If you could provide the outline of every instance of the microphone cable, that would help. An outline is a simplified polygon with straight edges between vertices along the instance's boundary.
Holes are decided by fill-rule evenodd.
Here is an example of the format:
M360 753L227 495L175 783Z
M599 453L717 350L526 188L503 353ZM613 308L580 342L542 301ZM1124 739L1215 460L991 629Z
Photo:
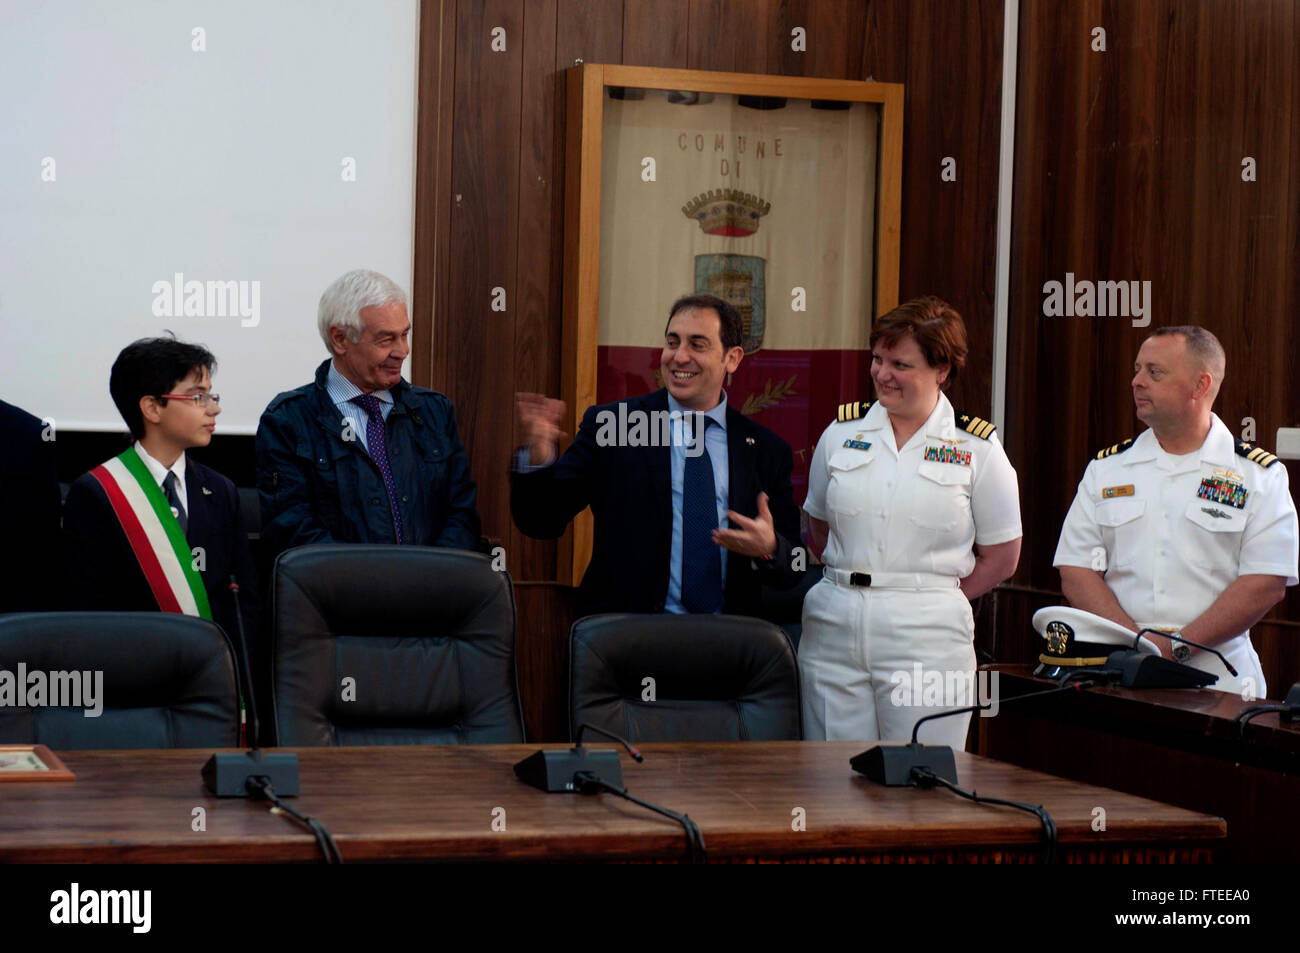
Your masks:
M1244 739L1247 725L1251 720L1260 715L1273 712L1285 713L1293 710L1289 705L1270 704L1245 708L1235 716L1234 721L1239 725L1239 738Z
M613 794L654 812L671 819L682 825L687 837L689 862L693 864L707 864L707 854L702 833L693 820L687 815L676 812L630 794L626 789L612 784L589 771L578 771L573 777L579 793L590 794L602 791Z
M976 792L966 790L936 775L927 768L913 768L911 773L913 785L922 789L928 789L937 785L946 788L954 793L975 803L1006 806L1030 813L1039 818L1042 828L1043 852L1042 859L1045 864L1057 864L1058 831L1054 821L1049 812L1043 807L1005 799L979 796Z
M275 813L277 809L309 829L314 835L327 864L342 864L344 861L334 840L322 823L315 819L299 812L276 794L267 776L248 777L246 784L249 792L271 802L273 806L271 813Z

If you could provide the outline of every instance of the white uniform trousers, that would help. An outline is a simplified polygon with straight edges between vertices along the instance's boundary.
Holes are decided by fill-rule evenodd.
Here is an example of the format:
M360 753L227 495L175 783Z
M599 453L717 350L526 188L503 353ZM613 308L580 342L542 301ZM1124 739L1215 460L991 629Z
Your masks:
M825 579L812 588L805 598L798 658L801 675L804 737L809 740L908 741L916 721L924 715L977 702L974 684L975 656L973 645L974 623L970 604L960 589L913 589L849 587ZM926 723L918 735L922 743L947 745L958 751L965 748L970 712Z

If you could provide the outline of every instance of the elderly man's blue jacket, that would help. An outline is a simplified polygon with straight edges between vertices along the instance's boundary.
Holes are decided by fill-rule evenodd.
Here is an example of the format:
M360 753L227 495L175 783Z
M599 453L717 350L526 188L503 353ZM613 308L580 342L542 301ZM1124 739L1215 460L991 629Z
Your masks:
M257 476L262 518L262 538L273 555L297 545L331 542L395 543L396 539L388 493L383 476L360 440L351 433L326 389L329 360L318 367L314 382L276 396L262 416L256 438ZM386 421L388 455L401 515L404 544L440 546L476 550L480 548L480 523L476 508L476 489L457 429L452 405L446 396L402 381L391 390L395 404Z

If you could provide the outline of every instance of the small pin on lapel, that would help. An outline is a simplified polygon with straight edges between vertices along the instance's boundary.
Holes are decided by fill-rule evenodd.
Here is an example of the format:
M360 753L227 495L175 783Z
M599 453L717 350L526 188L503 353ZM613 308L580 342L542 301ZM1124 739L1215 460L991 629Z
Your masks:
M756 442L753 437L746 437L745 440L746 444L750 446L754 446Z
M201 488L203 495L207 496L211 496L213 492L205 486Z

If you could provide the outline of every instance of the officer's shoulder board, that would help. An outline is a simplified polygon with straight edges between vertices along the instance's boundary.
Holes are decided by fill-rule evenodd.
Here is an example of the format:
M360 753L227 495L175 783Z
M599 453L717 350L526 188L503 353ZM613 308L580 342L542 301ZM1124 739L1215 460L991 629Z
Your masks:
M1240 441L1235 444L1235 453L1265 468L1272 466L1280 460L1277 456L1249 443Z
M1119 443L1103 449L1096 454L1094 459L1101 460L1106 458L1112 455L1124 452L1132 446L1134 442L1134 438L1129 438Z
M958 427L975 436L987 440L996 430L995 425L979 417L959 412L954 416Z
M837 422L846 422L859 419L865 416L869 409L874 404L875 400L868 400L866 401L855 401L839 405L837 412Z

